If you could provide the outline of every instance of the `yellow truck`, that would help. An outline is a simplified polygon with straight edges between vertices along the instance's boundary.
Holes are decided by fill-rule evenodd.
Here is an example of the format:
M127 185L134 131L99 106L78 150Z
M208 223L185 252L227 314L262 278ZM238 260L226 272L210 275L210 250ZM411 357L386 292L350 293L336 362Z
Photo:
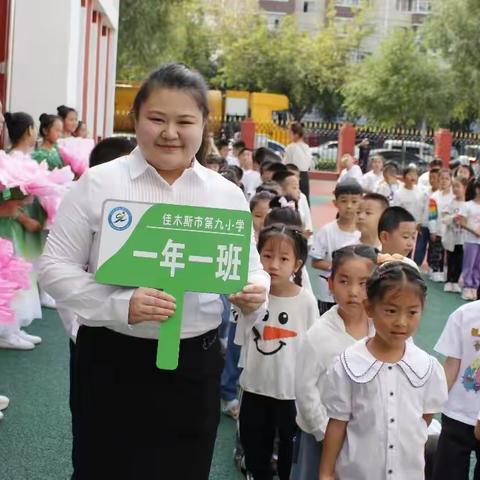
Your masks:
M259 130L263 129L263 124L270 129L274 128L274 122L288 118L289 100L285 95L269 93L228 90L224 92L219 90L209 90L208 95L211 122L214 129L225 117L250 117L258 124ZM133 122L130 114L135 96L139 88L140 83L117 83L115 93L115 107L114 132L133 132Z

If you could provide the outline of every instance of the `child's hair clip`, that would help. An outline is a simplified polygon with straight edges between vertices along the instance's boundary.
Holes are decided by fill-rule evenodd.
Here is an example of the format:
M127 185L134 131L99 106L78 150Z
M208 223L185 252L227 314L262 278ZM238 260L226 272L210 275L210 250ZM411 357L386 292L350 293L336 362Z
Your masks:
M290 208L294 210L296 209L295 206L295 202L292 200L288 201L284 196L281 196L279 199L279 203L281 208Z

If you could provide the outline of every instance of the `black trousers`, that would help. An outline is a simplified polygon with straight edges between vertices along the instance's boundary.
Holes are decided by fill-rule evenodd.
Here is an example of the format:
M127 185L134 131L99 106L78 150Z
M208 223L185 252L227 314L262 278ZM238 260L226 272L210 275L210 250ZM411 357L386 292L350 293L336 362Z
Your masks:
M308 171L301 171L300 174L300 189L302 193L306 196L309 206L310 204L310 199L309 176Z
M156 479L208 480L220 410L220 376L223 366L217 332L213 331L201 336L181 341L179 365L176 371L162 371L155 367L157 341L132 337L116 333L106 328L81 326L75 348L74 383L76 425L75 480L123 479L127 480Z
M480 442L475 439L474 434L474 427L442 415L442 428L435 457L435 462L433 480L469 480L470 460L471 454L474 450L477 460L474 475L474 480L480 480L480 468L479 464L480 454Z
M463 245L455 245L453 252L447 251L447 265L448 269L447 274L447 282L454 283L458 283L460 276L462 272L463 256Z
M433 272L444 272L444 261L445 251L441 241L441 237L437 236L435 241L429 240L428 252L427 257L427 261L429 266Z
M240 431L240 438L244 449L246 466L247 470L252 474L254 480L273 480L271 461L274 445L275 435L278 431L279 444L277 470L280 480L289 480L293 454L293 442L296 431L296 409L294 400L281 400L248 392L243 392L241 402L239 419Z

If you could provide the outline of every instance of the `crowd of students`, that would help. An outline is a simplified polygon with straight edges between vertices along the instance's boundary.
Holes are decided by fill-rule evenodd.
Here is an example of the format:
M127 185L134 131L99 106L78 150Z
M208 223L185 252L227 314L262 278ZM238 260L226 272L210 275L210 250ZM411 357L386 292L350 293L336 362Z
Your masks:
M256 311L241 311L225 297L222 330L225 364L221 380L222 410L238 420L235 460L250 479L305 480L423 478L425 468L425 443L436 434L431 425L433 415L442 411L442 426L436 454L427 458L427 475L435 480L467 478L471 452L480 453L480 443L474 436L479 411L480 331L480 300L465 304L450 316L435 349L447 357L444 368L412 341L425 307L427 287L421 269L426 254L432 281L446 281L445 292L461 292L464 299L475 300L480 281L480 182L468 168L458 168L453 174L432 162L428 174L419 178L416 169L408 166L400 183L396 165L374 156L370 172L363 174L350 155L342 159L344 169L333 194L338 217L313 233L307 175L311 160L299 123L291 126L292 140L283 158L265 147L252 151L239 139L231 150L225 141L211 147L204 164L242 189L250 205L257 248L263 269L271 277L267 312L259 318ZM13 151L20 150L37 161L46 160L51 170L64 165L55 145L61 135L72 135L77 128L76 111L59 109L59 116L41 115L40 133L44 141L35 151L36 131L32 117L19 113L5 116ZM34 204L22 200L13 205L3 201L2 235L12 240L19 254L34 261L35 257L23 249L14 232L20 231L23 239L34 233L41 250L46 225L42 217L31 212ZM21 329L40 313L38 309L0 337L5 348L31 348L41 340ZM96 146L90 157L91 167L129 153L135 145L109 138ZM75 347L76 319L59 312ZM118 332L93 326L85 329L84 342L94 330L118 339ZM34 279L28 303L39 309L39 297ZM318 293L315 298L306 267L311 262ZM94 446L82 444L83 454ZM9 400L0 397L0 410ZM137 118L145 98L137 106Z
M303 480L412 478L467 479L471 452L480 448L473 435L480 405L474 386L478 358L473 327L480 317L480 301L465 305L451 315L434 350L446 356L445 372L438 361L414 345L413 338L425 306L427 289L422 268L427 254L430 279L445 282L445 292L460 292L465 299L476 300L479 283L472 283L471 267L480 267L480 260L468 256L462 267L462 252L467 242L480 243L480 216L474 214L480 203L480 183L464 165L451 172L434 161L419 181L417 169L410 165L398 180L398 166L376 155L370 160L370 170L363 175L349 154L342 159L344 168L334 191L337 218L314 233L300 210L298 169L263 148L252 154L238 141L230 158L226 148L214 168L241 187L244 171L258 171L256 189L244 188L249 200L262 265L272 278L267 316L252 325L235 310L226 314L225 367L222 377L223 412L239 420L234 460L249 478ZM318 293L316 309L313 294L305 265L311 261ZM432 421L433 415L442 411L442 422ZM374 444L378 454L374 461L369 454Z

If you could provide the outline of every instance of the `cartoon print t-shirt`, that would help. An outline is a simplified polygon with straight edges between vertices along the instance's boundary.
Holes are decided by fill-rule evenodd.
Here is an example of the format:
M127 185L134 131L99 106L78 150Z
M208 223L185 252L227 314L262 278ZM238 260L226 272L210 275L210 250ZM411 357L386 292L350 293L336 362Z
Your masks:
M264 318L257 321L249 331L244 347L244 367L240 379L242 390L283 400L295 400L295 390L294 379L297 355L303 335L318 317L318 309L316 300L307 289L303 288L296 297L283 297L269 296L268 310Z
M461 363L458 376L449 393L449 398L442 411L446 416L469 425L475 425L480 407L480 301L476 301L469 304L464 305L458 309L450 316L444 329L435 347L435 351L449 357L460 359Z

